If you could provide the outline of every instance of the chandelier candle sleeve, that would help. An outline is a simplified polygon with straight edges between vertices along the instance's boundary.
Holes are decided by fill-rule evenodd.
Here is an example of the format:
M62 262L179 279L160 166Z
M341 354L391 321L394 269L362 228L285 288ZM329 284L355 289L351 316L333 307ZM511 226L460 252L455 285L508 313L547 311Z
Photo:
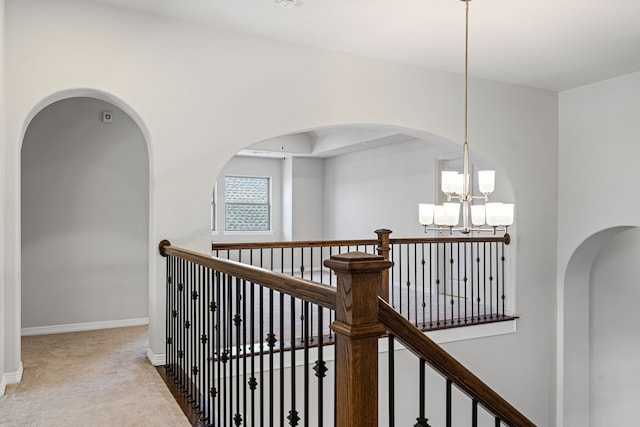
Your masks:
M485 223L485 206L483 205L471 205L471 215L472 225L477 226L483 226Z
M419 204L419 222L424 225L429 225L433 224L434 218L434 204Z
M441 188L443 193L447 194L451 194L455 193L458 172L454 171L442 171L441 176Z
M478 179L479 191L483 194L487 195L493 193L495 184L495 171L491 170L478 171Z

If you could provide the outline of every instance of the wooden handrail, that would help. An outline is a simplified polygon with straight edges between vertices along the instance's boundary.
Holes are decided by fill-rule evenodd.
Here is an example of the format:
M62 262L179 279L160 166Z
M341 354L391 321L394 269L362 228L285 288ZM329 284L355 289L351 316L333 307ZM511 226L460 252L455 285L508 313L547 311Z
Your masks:
M390 333L417 356L425 360L432 368L451 381L463 392L476 401L494 415L510 426L519 427L535 426L536 425L516 409L497 393L438 345L420 331L406 319L401 316L383 300L379 297L379 317L380 321Z
M214 250L265 249L311 247L364 246L365 245L380 245L382 237L378 239L341 240L299 241L261 242L221 243L211 243L211 249ZM511 240L509 233L499 237L430 237L408 238L389 238L387 233L388 242L391 244L452 243L473 242L495 242L509 244Z
M166 239L159 243L159 253L164 257L171 255L176 256L194 263L250 282L259 284L272 289L332 310L336 310L336 289L329 286L260 268L242 263L210 256L186 249L173 246Z
M378 245L378 239L362 239L360 240L337 240L315 241L293 241L271 242L258 242L236 243L212 243L211 248L213 250L227 250L250 249L266 249L308 247L350 246L367 245Z
M431 237L409 238L393 238L389 239L389 244L417 244L426 243L424 244L433 243L452 243L475 242L481 243L486 242L495 242L509 244L511 240L509 233L499 237Z

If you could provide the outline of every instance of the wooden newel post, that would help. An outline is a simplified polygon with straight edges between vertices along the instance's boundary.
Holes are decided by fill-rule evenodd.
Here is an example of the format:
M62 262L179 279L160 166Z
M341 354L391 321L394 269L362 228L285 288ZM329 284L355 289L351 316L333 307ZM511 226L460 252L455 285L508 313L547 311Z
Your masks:
M331 327L337 336L336 345L336 427L378 427L378 338L385 333L385 328L378 322L378 290L384 271L393 264L381 256L357 252L347 254L335 255L324 261L324 265L334 271L337 276L337 295L336 318Z
M379 229L374 232L378 235L378 245L377 249L378 255L383 256L385 260L389 260L390 246L390 235L393 231L386 229ZM379 296L383 298L387 302L389 302L389 270L387 269L383 274L382 280L379 289Z

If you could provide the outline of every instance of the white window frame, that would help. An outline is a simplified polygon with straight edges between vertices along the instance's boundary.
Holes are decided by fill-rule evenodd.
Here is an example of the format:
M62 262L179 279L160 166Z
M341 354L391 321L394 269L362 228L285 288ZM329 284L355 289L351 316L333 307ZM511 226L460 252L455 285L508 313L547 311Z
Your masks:
M268 176L230 174L224 176L225 183L224 206L224 234L229 235L245 235L250 234L254 235L265 234L273 234L273 196L272 192L273 178ZM266 179L268 183L267 195L268 199L267 203L254 204L240 203L228 203L226 200L226 181L227 177L257 179ZM248 205L267 206L268 216L268 229L264 230L227 230L227 205Z

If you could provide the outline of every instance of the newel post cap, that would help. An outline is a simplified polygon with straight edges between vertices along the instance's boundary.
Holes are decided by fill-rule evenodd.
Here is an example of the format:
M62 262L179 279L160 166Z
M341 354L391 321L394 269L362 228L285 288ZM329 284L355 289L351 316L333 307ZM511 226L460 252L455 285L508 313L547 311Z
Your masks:
M325 266L335 271L346 272L359 272L363 273L381 271L390 268L393 264L391 261L385 260L383 256L355 251L343 254L339 254L333 255L328 259L323 262Z
M158 250L159 254L163 257L167 257L167 254L165 248L172 245L170 241L165 239L160 242L158 246Z

